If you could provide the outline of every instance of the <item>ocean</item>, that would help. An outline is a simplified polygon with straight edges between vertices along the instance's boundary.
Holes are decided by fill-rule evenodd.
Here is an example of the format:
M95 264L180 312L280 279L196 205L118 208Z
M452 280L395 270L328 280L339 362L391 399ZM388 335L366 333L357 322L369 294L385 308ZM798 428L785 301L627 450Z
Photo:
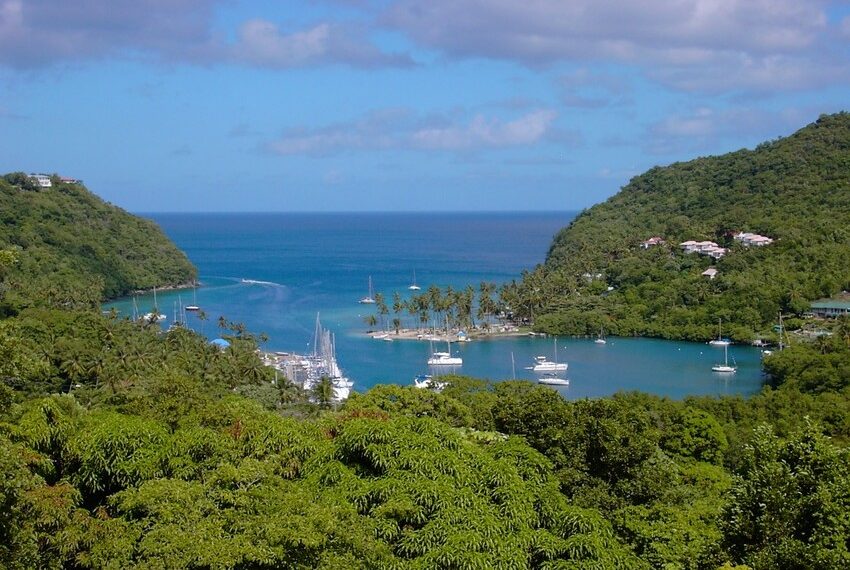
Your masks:
M216 322L222 316L268 338L263 348L269 351L311 352L316 319L335 334L338 362L360 392L380 383L411 384L413 376L429 372L426 362L432 348L427 341L403 340L385 342L366 336L366 318L376 310L357 301L368 294L369 283L391 303L394 291L408 299L413 279L425 291L431 284L459 289L485 281L501 284L521 277L521 272L543 262L554 235L574 218L575 212L537 213L375 213L141 214L155 221L199 269L201 285L194 295L209 319L203 323L190 313L189 326L213 339L221 334ZM722 350L705 344L630 338L609 338L607 345L594 344L593 339L516 337L452 344L452 351L463 355L464 364L456 372L487 379L534 378L528 367L538 354L552 358L557 346L559 360L568 362L569 387L552 387L568 398L598 397L624 390L638 390L678 399L688 395L754 394L763 383L758 349L733 345L728 352L740 368L734 376L710 372L711 364L724 359ZM193 303L193 291L159 291L158 308L172 319L172 308L179 300L183 305ZM107 304L128 315L132 313L132 300L124 299ZM153 308L152 294L136 299L141 313ZM404 314L405 325L415 326L414 317Z

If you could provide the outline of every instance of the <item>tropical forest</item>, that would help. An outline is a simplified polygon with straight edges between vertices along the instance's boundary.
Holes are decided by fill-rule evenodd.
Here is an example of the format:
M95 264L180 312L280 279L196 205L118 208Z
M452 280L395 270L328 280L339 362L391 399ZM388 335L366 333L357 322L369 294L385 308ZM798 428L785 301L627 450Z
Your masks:
M11 569L149 568L154 569L689 569L845 569L850 561L850 317L815 318L809 304L850 288L850 114L827 115L792 136L722 156L655 168L635 178L613 198L582 213L557 235L545 262L497 291L485 287L485 314L500 314L546 333L637 335L705 341L721 318L736 341L777 342L776 322L781 314L791 339L764 359L765 387L755 396L692 397L676 400L636 392L595 399L568 400L549 388L523 381L448 376L442 392L384 383L337 404L326 382L307 392L262 363L262 335L221 317L216 324L229 345L222 349L190 329L128 319L101 310L101 302L133 291L195 283L197 270L155 225L103 202L80 185L56 181L51 188L37 188L21 173L6 174L0 185L0 567ZM718 259L681 250L681 242L712 241L727 251ZM748 231L774 240L764 247L747 247L734 237ZM466 316L475 310L472 290L459 296Z

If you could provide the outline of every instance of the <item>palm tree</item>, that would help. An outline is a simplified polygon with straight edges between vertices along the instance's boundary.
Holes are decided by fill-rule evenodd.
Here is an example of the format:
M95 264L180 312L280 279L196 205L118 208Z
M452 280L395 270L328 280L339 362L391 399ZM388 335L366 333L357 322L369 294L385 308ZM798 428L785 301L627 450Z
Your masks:
M370 329L370 330L374 328L377 323L377 318L374 314L370 314L363 317L364 321Z
M327 409L331 407L335 394L333 384L330 378L326 376L322 376L312 389L311 394L313 398L320 408Z

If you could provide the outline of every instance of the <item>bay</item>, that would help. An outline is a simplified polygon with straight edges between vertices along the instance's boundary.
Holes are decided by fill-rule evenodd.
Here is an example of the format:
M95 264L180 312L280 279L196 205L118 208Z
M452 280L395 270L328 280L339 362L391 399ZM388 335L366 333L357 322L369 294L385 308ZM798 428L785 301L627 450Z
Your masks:
M522 271L543 262L554 235L575 216L575 212L530 213L375 213L143 214L156 222L198 267L203 286L197 289L197 302L209 318L203 323L190 313L189 325L211 338L222 334L217 325L219 317L246 325L249 330L269 336L264 350L310 352L317 313L325 327L335 332L339 363L361 392L378 383L410 384L415 375L428 372L425 364L431 349L428 342L411 340L381 341L367 337L365 319L375 308L356 302L367 294L370 277L375 291L383 293L390 306L394 291L407 298L413 277L424 290L431 284L458 289L488 281L500 284L520 277ZM674 398L707 394L755 394L763 382L758 349L734 345L729 351L739 367L736 375L713 374L710 366L723 358L722 350L703 344L636 338L610 338L604 346L590 339L558 338L558 358L569 363L570 386L556 389L569 398L606 396L621 390L638 390ZM500 381L514 377L534 379L527 367L538 354L552 358L555 350L552 338L516 337L452 344L452 351L463 355L464 365L456 372ZM171 319L175 303L192 303L192 291L158 292L158 308ZM128 316L132 311L132 300L124 299L109 304ZM136 299L141 313L153 306L151 294ZM414 317L404 315L406 326L415 326Z

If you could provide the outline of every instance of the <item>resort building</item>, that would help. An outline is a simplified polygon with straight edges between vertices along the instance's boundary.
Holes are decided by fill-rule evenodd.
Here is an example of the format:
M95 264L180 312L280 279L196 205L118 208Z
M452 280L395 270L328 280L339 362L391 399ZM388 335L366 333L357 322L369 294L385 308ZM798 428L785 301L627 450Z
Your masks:
M640 246L643 249L648 249L653 246L665 244L664 240L660 237L652 237L647 240L642 242Z
M68 177L60 177L60 182L64 183L65 184L82 184L82 180L74 178Z
M745 232L741 232L734 235L734 239L741 242L745 246L749 247L751 246L760 247L771 244L774 240L773 239L762 235Z
M683 249L685 253L697 253L703 255L708 255L715 259L719 259L727 253L727 249L719 246L717 243L710 241L701 241L699 242L690 240L685 242L680 243L679 246Z
M49 176L42 174L30 174L29 178L35 181L37 185L43 188L48 188L52 186L51 180Z
M710 268L706 270L700 275L707 277L712 280L715 279L716 275L718 274L718 270L715 268Z
M835 299L823 299L811 303L811 312L816 316L825 318L828 317L835 317L843 315L850 315L850 297L844 295L843 298Z

